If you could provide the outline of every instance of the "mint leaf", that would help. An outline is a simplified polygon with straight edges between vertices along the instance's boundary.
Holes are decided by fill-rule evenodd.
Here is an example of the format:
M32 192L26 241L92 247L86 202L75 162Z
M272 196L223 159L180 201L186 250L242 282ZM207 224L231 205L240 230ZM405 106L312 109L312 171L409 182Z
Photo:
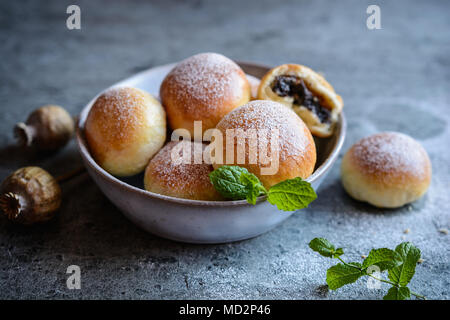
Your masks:
M216 190L224 197L236 200L245 199L250 203L255 205L258 195L268 193L257 177L245 168L237 166L223 166L209 173L210 179Z
M250 174L247 169L237 166L223 166L216 169L209 174L210 179L215 188L220 194L226 198L234 199L235 200L246 199L248 192L247 185L241 182L241 174Z
M253 174L247 171L248 172L243 171L242 173L241 171L240 179L241 183L245 185L250 185L254 186L257 185L261 185L262 187L260 180Z
M313 201L317 198L317 196L314 190L308 182L302 180L301 178L297 177L297 178L285 180L271 187L268 192L268 196L267 200L272 204L277 206L278 209L285 211L292 211L305 208Z
M353 283L362 276L366 274L360 269L362 266L360 263L352 262L347 265L340 263L332 267L327 270L326 281L328 286L331 290L335 290L347 284Z
M410 291L408 287L391 287L388 291L388 292L383 298L383 300L403 300L410 299L411 295L410 296Z
M380 272L385 270L390 269L402 263L401 257L395 251L385 248L381 248L379 249L372 249L367 257L363 262L363 268L365 269L373 265L374 265L380 268Z
M260 192L259 190L255 188L251 188L248 192L246 198L247 202L253 205L255 205L257 199L260 194Z
M343 253L344 255L344 252L342 248L338 248L338 250L337 248L333 256L335 258L336 258L342 255Z
M322 238L316 238L312 240L311 240L309 244L309 246L312 250L317 252L323 256L332 258L337 257L343 254L344 253L342 248L335 249L335 246L326 239Z
M402 286L406 286L410 281L414 275L417 262L420 258L421 254L420 250L411 243L409 242L404 242L397 246L395 250L400 257L403 263L393 268L388 271L388 276L390 280Z
M247 193L246 197L247 201L251 204L256 204L257 197L262 193L263 194L267 193L266 189L264 187L261 183L260 180L254 175L255 174L242 172L240 178L241 183L245 185L247 189Z

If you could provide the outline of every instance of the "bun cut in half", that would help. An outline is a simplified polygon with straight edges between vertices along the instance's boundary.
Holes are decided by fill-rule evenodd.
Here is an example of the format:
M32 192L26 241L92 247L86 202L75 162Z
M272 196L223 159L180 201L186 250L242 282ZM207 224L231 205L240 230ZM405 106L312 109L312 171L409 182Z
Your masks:
M341 97L335 93L334 88L326 81L324 77L306 66L294 64L284 64L270 70L262 79L258 89L258 98L260 99L276 101L283 104L297 113L307 125L313 135L324 138L329 137L333 134L340 113L343 107L343 102Z
M376 207L393 208L399 207L419 199L427 190L430 184L432 172L430 160L424 148L415 140L407 135L395 132L386 132L372 135L362 139L353 145L344 156L341 165L341 177L343 186L350 196L357 200L368 202Z

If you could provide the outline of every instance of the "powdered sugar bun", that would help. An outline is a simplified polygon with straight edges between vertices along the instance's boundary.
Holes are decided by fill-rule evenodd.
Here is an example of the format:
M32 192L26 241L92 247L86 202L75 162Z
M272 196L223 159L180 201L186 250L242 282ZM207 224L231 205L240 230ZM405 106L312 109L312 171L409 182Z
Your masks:
M99 96L91 108L85 123L85 134L91 153L98 164L107 171L116 176L130 176L143 171L151 157L163 146L166 136L166 125L165 112L159 101L143 90L127 87L121 87L108 90Z
M415 140L407 135L395 132L383 132L362 139L353 145L347 152L342 160L341 171L342 182L345 189L352 197L358 200L367 202L375 206L391 208L399 207L418 199L425 193L429 186L432 172L430 160L424 148Z
M173 68L163 81L160 88L160 96L167 113L169 122L172 129L184 128L190 131L192 136L194 133L194 121L202 121L203 131L215 127L222 117L235 108L246 103L250 100L250 86L244 72L236 63L222 55L214 53L201 53L193 56L182 61Z
M224 164L243 166L258 177L266 188L287 179L297 177L306 178L312 174L316 161L316 148L312 135L302 120L291 110L279 103L266 100L254 100L234 110L227 115L218 123L217 128L221 131L224 138L223 149L223 157L219 163L217 153L212 150L214 158L213 167L217 168ZM238 163L238 156L240 151L238 139L227 141L226 135L228 129L242 129L245 135L255 129L258 133L257 138L257 148L253 150L257 153L257 162L252 164L249 156L255 153L249 150L252 143L250 139L245 139L243 144L245 148L245 163ZM272 130L278 130L278 159L272 158L277 154L273 150L271 135ZM234 157L233 162L228 162L226 158L227 143L234 145ZM278 170L273 174L262 174L261 168L269 168L278 160ZM270 158L268 162L263 159L264 149L259 148L264 145L267 149L266 155ZM259 134L264 132L268 134Z
M222 200L220 194L216 191L209 178L209 174L213 169L212 165L204 161L197 164L194 161L197 153L201 157L206 146L200 142L183 141L178 142L172 141L165 145L152 159L149 163L146 169L144 179L144 185L146 190L157 193L174 197L198 200ZM184 150L191 150L190 159L189 163L183 162L183 148L188 148ZM172 150L173 152L176 157L173 159Z

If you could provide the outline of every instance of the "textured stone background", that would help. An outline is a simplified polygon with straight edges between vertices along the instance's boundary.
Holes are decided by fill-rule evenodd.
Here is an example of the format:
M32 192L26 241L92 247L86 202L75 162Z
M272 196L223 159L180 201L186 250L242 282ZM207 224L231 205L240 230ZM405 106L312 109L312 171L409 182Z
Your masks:
M74 143L55 155L40 155L22 152L13 146L12 126L34 108L47 103L61 104L75 114L99 91L115 82L147 68L179 60L198 52L217 51L232 58L276 65L287 62L298 62L323 72L345 100L345 112L349 120L347 139L344 150L361 137L383 130L399 130L418 139L429 152L434 170L431 188L424 198L410 206L396 210L380 210L352 200L344 192L339 181L339 163L334 168L309 209L299 212L275 230L251 240L223 245L188 245L164 240L143 232L128 221L101 193L88 176L84 175L64 185L64 202L58 217L48 224L31 228L10 225L3 216L0 220L0 298L110 298L165 299L169 298L380 299L387 290L368 290L363 280L328 294L321 289L325 281L325 273L331 262L310 251L307 244L313 237L324 236L345 248L349 259L357 260L373 247L392 247L404 240L411 241L422 250L424 262L418 266L410 287L432 299L450 299L449 236L439 232L441 228L449 228L450 153L449 149L450 53L450 2L446 1L244 1L141 2L135 1L56 1L1 1L0 9L0 179L4 179L12 170L27 165L40 165L56 175L81 164ZM65 28L66 8L71 3L80 4L82 12L82 31L70 31ZM365 26L367 5L379 3L382 13L382 30L369 31ZM82 290L66 289L66 267L72 264L80 265L82 272Z

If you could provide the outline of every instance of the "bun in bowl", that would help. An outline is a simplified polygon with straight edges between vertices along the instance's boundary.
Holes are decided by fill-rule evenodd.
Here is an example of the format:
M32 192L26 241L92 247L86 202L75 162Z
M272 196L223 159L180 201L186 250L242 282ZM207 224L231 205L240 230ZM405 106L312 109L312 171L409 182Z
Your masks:
M312 135L302 120L290 109L276 102L265 100L254 100L232 111L221 120L216 127L223 138L223 143L216 144L217 137L213 137L211 145L212 158L214 169L224 165L236 165L244 167L257 176L267 189L284 180L297 177L306 178L313 173L316 161L316 148Z
M162 82L160 89L160 95L162 103L166 109L171 129L186 129L194 137L194 121L202 121L203 132L216 126L220 119L235 108L248 102L251 96L250 85L245 74L239 66L231 60L222 55L214 53L204 53L195 55L180 62L172 69Z
M209 174L213 169L209 160L203 161L203 155L206 145L200 142L183 141L178 142L172 141L165 145L153 158L149 163L145 171L144 182L145 189L152 192L175 197L197 200L222 200L221 196L215 189L209 178Z
M295 111L307 125L313 135L324 138L332 135L340 114L343 107L343 102L341 97L335 93L334 88L326 81L324 77L311 69L302 65L292 64L284 64L270 70L262 79L258 91L258 99L271 100L281 103Z
M165 112L159 101L143 90L129 87L118 87L106 91L99 96L90 110L85 123L85 135L89 148L94 159L103 169L116 176L130 176L143 171L151 157L163 146L166 136L166 125Z

